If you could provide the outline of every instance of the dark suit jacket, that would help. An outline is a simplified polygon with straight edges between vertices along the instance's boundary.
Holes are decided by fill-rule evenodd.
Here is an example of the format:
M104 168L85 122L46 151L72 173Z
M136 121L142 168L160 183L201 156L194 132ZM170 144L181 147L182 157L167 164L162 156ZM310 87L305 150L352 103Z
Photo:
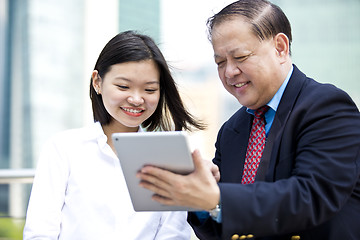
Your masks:
M219 185L221 194L222 224L218 224L209 217L202 225L193 213L189 213L189 221L198 237L205 240L216 239L231 239L233 234L244 235L252 234L255 239L290 239L294 235L299 235L301 240L313 239L335 240L360 239L360 112L349 96L341 90L329 84L321 84L307 77L294 66L294 70L282 97L266 142L265 148L255 183L248 185L240 185L248 140L253 117L243 108L237 111L221 128L218 134L214 162L220 167L221 177Z

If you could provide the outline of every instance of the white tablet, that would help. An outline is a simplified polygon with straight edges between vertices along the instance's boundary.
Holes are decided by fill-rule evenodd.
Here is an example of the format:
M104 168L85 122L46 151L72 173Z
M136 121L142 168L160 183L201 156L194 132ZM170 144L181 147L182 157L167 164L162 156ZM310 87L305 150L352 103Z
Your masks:
M147 132L125 133L114 133L112 136L113 143L116 150L125 179L134 209L136 211L196 211L188 207L172 206L163 205L151 199L153 192L139 186L140 179L136 178L137 173L144 165L152 165L178 173L183 174L191 173L194 169L193 163L186 133L182 131L172 131L168 132Z

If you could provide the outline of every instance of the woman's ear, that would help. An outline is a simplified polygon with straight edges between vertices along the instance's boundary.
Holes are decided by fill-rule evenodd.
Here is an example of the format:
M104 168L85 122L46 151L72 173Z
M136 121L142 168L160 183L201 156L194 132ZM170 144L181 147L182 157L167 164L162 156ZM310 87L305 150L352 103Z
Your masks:
M92 73L92 83L93 87L97 94L101 94L101 79L99 75L97 70L94 70Z
M287 60L289 56L289 40L287 36L283 33L278 33L274 38L275 47L277 55L280 59L281 63L285 62L285 60Z

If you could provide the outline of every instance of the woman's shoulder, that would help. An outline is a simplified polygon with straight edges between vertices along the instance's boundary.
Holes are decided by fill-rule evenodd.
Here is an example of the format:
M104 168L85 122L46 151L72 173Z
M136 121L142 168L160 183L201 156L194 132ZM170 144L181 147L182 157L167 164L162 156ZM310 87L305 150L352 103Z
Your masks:
M64 130L54 134L51 138L50 136L49 142L51 142L57 144L64 144L69 145L82 143L96 140L97 139L103 135L103 132L101 127L99 123L94 123L80 128L76 128Z

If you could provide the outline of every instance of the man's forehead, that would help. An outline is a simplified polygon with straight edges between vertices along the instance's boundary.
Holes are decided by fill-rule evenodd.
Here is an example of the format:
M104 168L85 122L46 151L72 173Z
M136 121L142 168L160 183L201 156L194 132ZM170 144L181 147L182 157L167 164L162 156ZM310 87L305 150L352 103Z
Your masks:
M227 55L233 55L241 53L248 52L248 51L238 47L236 47L232 49L224 49ZM217 58L222 57L222 53L220 52L215 52L215 49L214 51L214 57Z

